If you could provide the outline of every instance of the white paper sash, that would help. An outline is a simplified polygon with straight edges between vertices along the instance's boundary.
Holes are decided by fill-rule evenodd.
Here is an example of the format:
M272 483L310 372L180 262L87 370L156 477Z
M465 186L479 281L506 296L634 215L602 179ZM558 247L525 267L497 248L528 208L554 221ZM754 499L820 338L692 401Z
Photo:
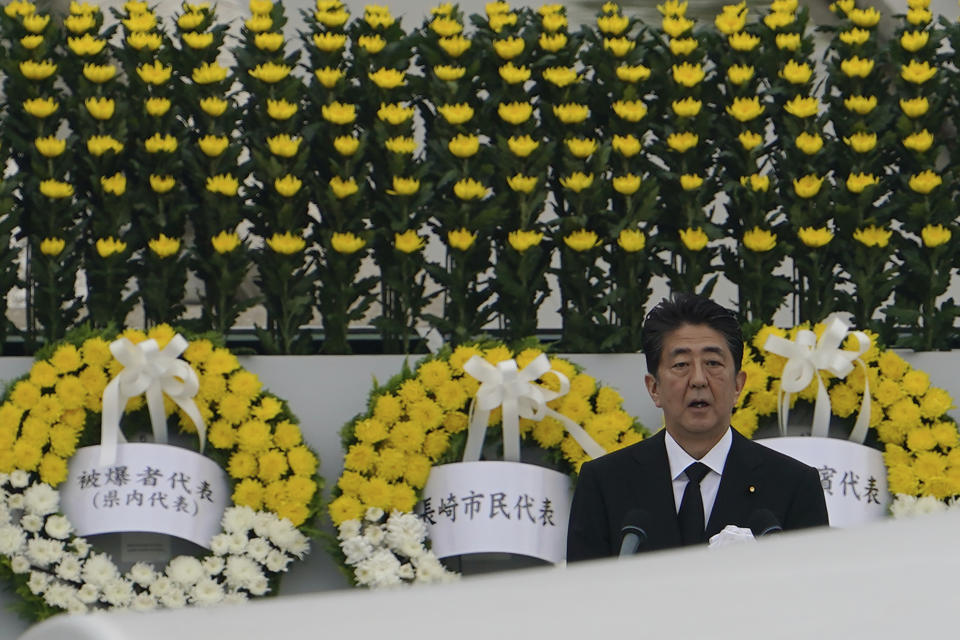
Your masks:
M799 331L794 342L774 335L769 335L763 349L788 359L782 374L778 402L778 422L781 435L786 436L789 416L791 394L798 393L804 389L816 378L818 385L817 397L815 402L811 435L815 437L828 437L829 425L832 412L830 397L818 371L825 370L842 380L853 370L855 364L860 364L866 375L866 366L860 357L870 348L871 339L861 331L849 331L849 324L836 317L830 321L819 340L814 332L806 329ZM871 410L871 399L868 378L865 374L865 384L860 411L848 440L863 443L868 432ZM857 350L845 350L840 348L847 335L853 335L858 344Z
M471 403L468 433L463 462L479 461L490 414L498 406L502 407L502 424L505 462L520 462L520 442L519 419L524 418L539 421L548 416L558 420L588 455L594 458L604 455L606 451L592 439L582 427L572 420L547 407L547 402L566 394L569 389L569 380L560 372L553 370L546 355L540 354L521 371L514 359L501 361L495 367L479 356L472 356L464 365L464 371L482 383ZM560 381L561 388L556 393L533 382L551 370Z
M163 394L167 395L190 417L197 429L201 453L205 443L205 423L193 399L197 393L199 385L197 374L189 364L178 357L188 346L187 340L177 333L161 351L156 341L151 339L135 344L123 336L110 344L110 352L125 367L107 385L103 393L103 407L101 417L101 440L99 464L104 467L115 462L117 444L126 441L120 429L120 422L127 400L145 393L155 443L162 444L167 442L167 423L164 408Z

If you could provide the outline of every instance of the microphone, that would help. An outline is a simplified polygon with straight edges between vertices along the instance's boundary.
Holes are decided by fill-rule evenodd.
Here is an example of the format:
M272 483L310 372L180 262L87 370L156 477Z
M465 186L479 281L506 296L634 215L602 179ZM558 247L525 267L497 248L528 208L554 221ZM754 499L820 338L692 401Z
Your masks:
M753 511L748 518L748 526L756 538L759 538L771 534L782 532L783 529L773 512L765 508L761 508Z
M648 536L646 530L647 523L651 520L648 512L642 509L636 508L630 510L626 515L624 519L624 523L620 533L621 541L619 557L631 556L637 552L640 547L646 543Z

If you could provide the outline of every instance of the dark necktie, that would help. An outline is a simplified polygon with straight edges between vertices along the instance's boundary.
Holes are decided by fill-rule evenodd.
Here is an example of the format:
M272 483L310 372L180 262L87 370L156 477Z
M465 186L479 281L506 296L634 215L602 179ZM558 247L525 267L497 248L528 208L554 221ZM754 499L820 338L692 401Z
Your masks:
M694 462L686 468L685 473L688 479L682 498L678 516L682 541L684 545L700 544L706 541L705 536L704 507L700 487L700 482L709 471L709 467L700 462Z

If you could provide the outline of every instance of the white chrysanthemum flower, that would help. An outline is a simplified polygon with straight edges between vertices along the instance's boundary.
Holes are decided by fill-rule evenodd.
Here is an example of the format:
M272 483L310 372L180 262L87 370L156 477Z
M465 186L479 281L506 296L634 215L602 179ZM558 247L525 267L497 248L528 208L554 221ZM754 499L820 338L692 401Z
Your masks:
M179 590L173 590L164 594L159 600L164 607L171 609L183 608L187 603L186 594Z
M191 589L189 595L191 602L201 606L208 606L217 604L223 601L225 595L222 586L216 581L209 578L203 578Z
M367 521L372 522L379 522L383 518L384 512L382 508L376 507L369 507L366 511L364 516Z
M177 590L176 586L170 578L161 575L150 585L149 590L150 593L159 600L169 593Z
M136 611L148 611L156 609L158 605L157 600L151 595L149 593L143 592L134 597L130 604L130 608Z
M235 555L239 555L244 553L246 549L248 541L249 540L246 534L238 533L229 534L229 553Z
M171 560L166 570L166 575L171 578L174 582L186 588L196 584L197 581L206 575L205 571L200 561L194 557L186 556L179 556Z
M217 575L222 572L225 565L225 562L223 558L218 556L209 556L203 559L203 565L206 572L211 576Z
M273 549L272 545L267 540L258 537L250 540L247 545L246 554L253 559L263 564L267 556Z
M31 567L29 560L24 555L13 555L10 561L12 571L17 574L23 574L29 571Z
M20 552L24 549L26 542L26 536L22 529L18 526L9 524L0 527L0 553L7 556L11 556Z
M348 520L340 523L338 530L338 537L341 541L346 539L355 537L360 535L361 528L361 524L359 520Z
M91 584L100 589L115 578L119 577L119 573L116 567L111 560L106 554L92 554L84 563L82 574L84 582Z
M243 603L249 600L246 592L240 591L231 591L227 592L223 600L224 604L236 604Z
M71 602L79 602L76 596L76 589L60 582L55 581L50 584L44 594L44 600L48 605L64 609L69 609Z
M367 542L376 547L382 545L385 535L385 530L383 526L371 524L364 528L363 537Z
M411 560L417 571L416 583L450 582L459 579L459 574L447 570L432 552L426 552Z
M45 568L56 563L63 557L63 543L60 541L52 540L45 538L32 538L27 541L26 554L28 558L35 567Z
M57 566L55 570L56 575L62 579L74 582L79 582L81 577L82 564L76 556L72 554L64 554Z
M255 514L254 521L252 527L253 530L256 535L262 537L269 537L270 528L273 523L281 520L274 514L268 511L257 511Z
M32 571L28 580L27 585L31 592L36 595L40 595L44 592L51 581L51 577L45 573L37 571Z
M224 531L228 533L239 533L246 534L254 525L256 518L256 513L252 508L245 506L234 506L225 511L221 520Z
M935 513L942 513L947 511L947 507L945 503L933 496L927 496L919 497L916 504L916 515L923 515Z
M398 571L398 576L401 580L408 581L412 581L416 575L414 567L409 563L403 563Z
M76 537L71 541L71 545L79 557L84 558L91 552L91 546L85 538Z
M355 565L367 558L373 553L373 547L362 537L355 537L344 541L341 545L341 549L345 555L345 560L348 565Z
M68 519L61 515L53 515L48 517L44 526L44 531L53 538L60 540L65 540L72 533L73 528Z
M231 535L224 533L215 535L211 540L210 546L211 552L218 556L222 556L228 554L230 550Z
M103 600L112 606L119 607L127 606L132 601L135 594L132 584L123 578L118 577L109 581L103 588Z
M368 558L358 563L355 573L359 583L373 587L382 587L402 584L399 575L400 563L394 554L390 550L382 549L377 551Z
M22 510L24 507L24 502L25 502L23 494L15 494L10 496L7 501L8 507L13 510Z
M7 506L5 500L0 503L0 524L7 524L11 522L12 516L10 511Z
M268 518L265 532L257 531L258 535L269 539L278 548L299 558L309 551L309 539L301 532L287 519L281 519L272 514L267 513Z
M25 488L29 483L29 474L21 469L17 469L10 474L9 479L10 485L14 488Z
M74 615L89 613L88 605L84 604L76 595L67 600L65 608L68 613Z
M20 520L20 526L26 531L33 533L37 533L43 528L44 520L41 516L31 513L26 513Z
M229 557L224 570L224 575L227 581L227 585L231 587L248 589L254 594L253 587L258 584L263 576L258 564L246 557Z
M143 562L136 562L130 569L127 575L130 580L141 587L149 587L157 579L158 575L151 564Z
M24 493L24 507L28 513L44 516L57 512L59 508L59 492L48 485L43 483L31 485Z
M81 586L77 593L77 596L80 601L87 604L91 604L99 600L100 592L98 588L91 584L88 583Z
M905 518L915 515L917 497L903 494L897 494L894 499L890 507L890 512L893 518Z
M386 526L386 542L391 548L405 556L411 558L418 556L423 552L423 541L426 536L426 527L420 518L413 514L403 514L395 510L388 520Z
M279 572L286 571L288 565L292 559L292 557L276 549L270 552L267 556L264 565L270 571L275 573Z
M265 595L269 590L269 582L265 575L261 575L253 579L247 588L252 595L257 596Z

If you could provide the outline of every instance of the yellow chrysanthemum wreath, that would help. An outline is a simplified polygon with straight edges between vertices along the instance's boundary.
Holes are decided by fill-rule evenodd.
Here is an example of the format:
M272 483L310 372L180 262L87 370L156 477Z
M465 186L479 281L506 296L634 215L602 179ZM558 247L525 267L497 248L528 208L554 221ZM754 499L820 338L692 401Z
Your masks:
M158 571L140 563L122 575L107 554L96 553L84 539L73 536L71 524L58 512L57 486L67 479L67 463L78 447L99 443L103 390L124 367L111 354L110 343L122 335L135 344L154 338L161 350L177 332L163 324L146 333L128 328L120 334L81 329L39 352L28 374L7 386L0 412L0 482L4 498L0 513L0 568L25 598L24 611L31 618L42 618L60 609L79 611L119 607L146 609L239 600L268 592L291 561L308 551L307 528L320 508L318 458L303 441L300 428L285 402L264 390L258 376L242 368L234 354L207 338L192 339L182 356L198 374L199 388L195 402L208 428L205 454L228 471L233 486L232 502L223 518L223 531L213 539L211 554L202 560L182 555ZM145 400L143 396L129 399L121 425L128 437L138 429L151 430ZM196 426L169 398L164 397L169 429L196 434Z
M391 584L403 581L422 581L440 578L442 572L420 543L424 543L425 531L410 533L413 521L384 520L389 513L404 514L413 511L433 465L461 461L466 440L469 406L481 383L463 371L464 364L475 354L494 364L514 357L521 370L544 351L538 345L513 350L502 343L487 342L442 349L437 355L423 358L412 372L407 367L384 386L374 386L366 411L343 427L344 470L338 481L328 511L338 530L343 564L356 583L363 585ZM622 409L622 397L614 388L598 385L596 380L565 359L550 357L551 368L570 379L569 393L548 403L549 407L578 423L604 449L612 451L640 441L648 433L637 420ZM539 422L520 419L521 438L538 446L558 470L574 474L589 457L557 420L549 417ZM383 546L368 544L371 539L385 540L386 549L397 558L392 570L383 570ZM556 392L561 381L550 371L536 382ZM362 536L362 527L379 527L387 533ZM489 427L500 425L501 412L499 408L490 415ZM391 538L390 531L408 528L406 539L397 533ZM487 429L488 444L500 430Z
M897 353L876 346L876 336L864 331L871 338L872 346L862 357L866 370L858 365L842 380L826 372L819 372L828 389L834 419L852 426L860 407L867 379L871 393L870 435L867 439L875 441L883 448L890 492L896 495L918 497L930 496L942 500L960 495L960 439L956 422L945 413L954 406L948 391L932 386L928 374L914 368ZM763 418L776 416L780 380L786 361L784 357L762 350L766 339L771 334L793 340L801 329L811 329L805 325L786 330L770 326L763 327L746 347L743 367L747 374L747 381L732 420L734 429L751 438ZM790 400L813 404L817 394L817 382L815 378L808 387ZM852 336L848 337L843 349L856 349ZM820 337L826 325L816 324L812 330Z

